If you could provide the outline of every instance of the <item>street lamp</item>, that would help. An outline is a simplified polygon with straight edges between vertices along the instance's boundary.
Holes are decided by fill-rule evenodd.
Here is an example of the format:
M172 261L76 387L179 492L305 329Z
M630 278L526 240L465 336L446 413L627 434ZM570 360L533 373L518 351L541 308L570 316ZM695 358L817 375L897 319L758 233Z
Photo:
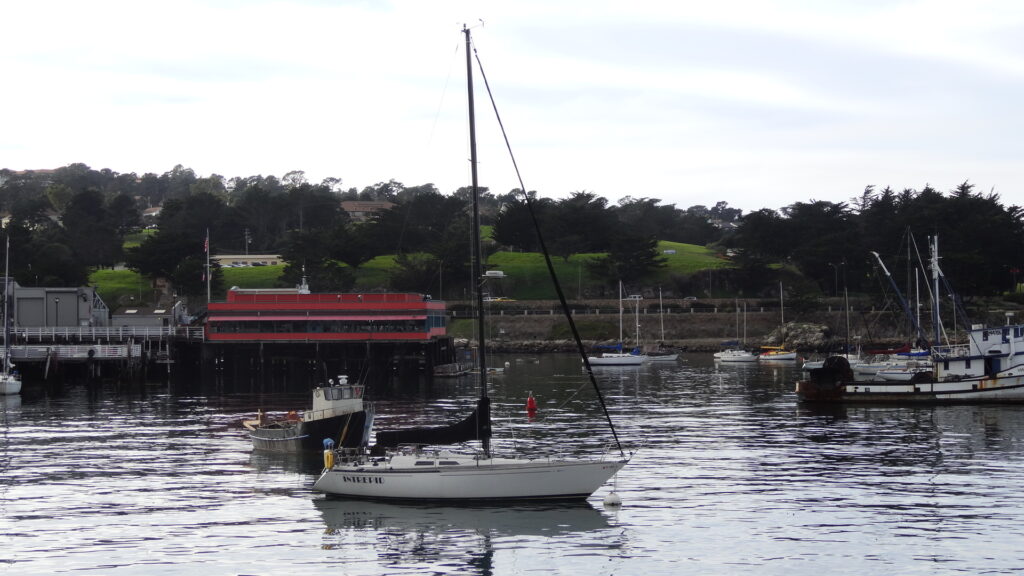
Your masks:
M57 297L54 298L55 308L55 320L54 325L55 327L59 326L59 307L60 299Z

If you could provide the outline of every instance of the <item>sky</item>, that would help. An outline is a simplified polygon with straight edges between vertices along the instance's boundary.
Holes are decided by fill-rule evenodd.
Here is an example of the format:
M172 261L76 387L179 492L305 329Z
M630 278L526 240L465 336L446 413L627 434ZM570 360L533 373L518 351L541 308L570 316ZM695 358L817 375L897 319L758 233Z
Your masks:
M967 180L981 192L999 194L1004 204L1024 205L1024 3L1016 1L698 1L506 0L444 1L239 0L167 2L52 0L1 4L0 66L6 78L0 91L0 169L44 169L78 163L122 173L166 173L179 164L203 176L243 177L303 171L310 183L338 177L345 190L395 180L409 187L432 183L446 195L470 182L463 23L469 26L526 188L555 199L583 190L616 202L623 198L656 198L680 208L725 202L746 212L818 200L849 202L870 186L948 191ZM498 194L520 187L478 73L475 80L480 183Z

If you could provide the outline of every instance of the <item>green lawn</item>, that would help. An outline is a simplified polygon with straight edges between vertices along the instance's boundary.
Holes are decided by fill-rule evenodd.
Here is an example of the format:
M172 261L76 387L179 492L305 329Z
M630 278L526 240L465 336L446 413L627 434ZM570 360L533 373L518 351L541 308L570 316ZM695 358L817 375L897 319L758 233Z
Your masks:
M543 257L539 253L497 252L488 258L488 268L506 273L506 279L488 281L492 283L487 290L496 296L504 296L523 300L556 298L555 291L549 280ZM668 282L672 275L688 275L705 269L732 267L730 262L720 258L712 251L700 246L660 241L659 246L667 265L656 273L649 283ZM98 288L101 296L111 307L116 307L121 296L146 295L149 283L130 270L100 270L90 275L89 282ZM589 274L586 263L603 254L577 254L566 260L553 257L553 263L564 292L571 298L600 281ZM236 286L243 288L275 288L285 265L222 269L225 288ZM394 255L375 257L358 269L355 290L375 290L387 285L389 272L395 265ZM664 250L674 250L675 254L664 254Z
M91 286L95 286L100 296L110 309L115 309L121 306L122 297L126 303L131 296L137 301L148 294L149 282L134 271L128 270L116 270L104 269L91 272L88 281Z
M284 264L269 266L256 266L233 268L222 268L225 289L235 286L242 288L262 289L278 287L277 281L283 272Z
M542 255L538 253L496 252L488 260L489 268L503 271L507 276L491 293L521 299L551 299L556 297L554 289L549 282L547 268ZM659 242L659 249L666 261L666 266L655 273L649 283L668 282L672 275L688 275L705 269L731 267L732 263L718 257L712 250L699 246L670 242ZM599 279L592 277L587 270L587 262L602 257L603 253L573 255L567 261L556 257L552 259L556 274L567 297L572 297L587 289L588 285L599 283ZM675 254L664 254L664 250L675 250Z
M123 244L123 248L138 247L146 237L153 235L158 231L154 229L145 229L139 232L125 235Z

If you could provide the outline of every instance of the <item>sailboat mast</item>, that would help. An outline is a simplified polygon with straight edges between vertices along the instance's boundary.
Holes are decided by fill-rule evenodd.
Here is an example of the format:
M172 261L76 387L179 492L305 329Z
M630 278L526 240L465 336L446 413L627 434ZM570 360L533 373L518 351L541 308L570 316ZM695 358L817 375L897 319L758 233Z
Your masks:
M9 360L10 350L9 341L10 339L8 318L9 302L9 235L5 239L5 262L4 281L3 310L2 318L3 322L4 353L2 373L6 376L9 372L10 361Z
M785 339L785 331L784 308L784 295L783 284L780 280L779 284L780 286L780 319L782 336L783 342Z
M471 173L473 243L473 254L472 271L474 279L474 288L478 312L477 316L478 334L478 360L480 371L480 393L482 398L487 397L486 351L485 342L485 317L483 295L482 253L480 236L479 193L476 139L472 60L471 55L471 37L469 27L464 27L466 50L469 134Z
M619 295L618 293L619 301L619 345L621 349L623 342L623 287L621 279L619 282Z
M932 316L934 335L934 341L938 347L941 343L941 324L939 294L939 276L938 235L933 236L931 251L933 282L933 305Z
M485 314L483 292L482 252L480 234L479 195L473 79L471 34L469 28L464 26L466 57L470 155L471 168L473 261L472 265L473 283L477 307L478 349L478 359L480 395L481 399L477 409L478 429L486 430L480 438L485 455L490 456L489 432L490 428L490 416L488 392L485 335Z
M659 312L660 320L661 336L661 340L663 343L665 339L664 326L663 309L662 292L659 286Z

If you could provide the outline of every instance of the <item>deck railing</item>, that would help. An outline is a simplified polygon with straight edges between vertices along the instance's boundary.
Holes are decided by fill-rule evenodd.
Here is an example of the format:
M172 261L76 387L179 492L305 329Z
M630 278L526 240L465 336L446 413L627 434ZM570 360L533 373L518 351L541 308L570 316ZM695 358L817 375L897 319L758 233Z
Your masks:
M130 339L157 340L165 339L186 340L203 340L205 330L201 327L178 326L172 327L142 326L90 327L59 326L57 327L19 327L11 330L12 344L30 344L34 342L53 342L59 340L67 342L78 341L101 341L123 342Z
M141 343L131 345L19 345L11 348L11 361L26 360L42 360L49 357L64 361L72 360L79 361L90 360L106 360L140 358L142 351ZM0 359L4 356L3 348L0 348Z

